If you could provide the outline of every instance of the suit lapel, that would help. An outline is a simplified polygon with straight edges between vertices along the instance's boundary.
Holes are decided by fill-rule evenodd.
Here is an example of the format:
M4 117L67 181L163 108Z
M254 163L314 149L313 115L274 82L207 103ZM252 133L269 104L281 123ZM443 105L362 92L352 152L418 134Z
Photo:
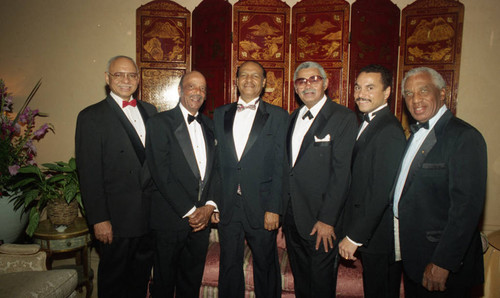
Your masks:
M174 134L179 143L180 146L185 158L187 161L194 175L199 179L201 178L197 164L195 156L188 129L179 106L175 107L175 123L177 123L177 127L175 129Z
M224 117L224 128L225 138L228 143L228 148L232 148L231 153L233 160L238 160L234 143L233 132L233 125L236 112L237 104L238 103L234 103L229 106L229 107L227 111L225 112Z
M428 135L419 149L410 167L408 174L402 193L401 198L410 185L416 173L421 167L426 158L437 142L438 136L440 136L445 127L449 120L453 116L449 110L444 114L443 114ZM411 145L409 142L407 146Z
M122 125L130 140L136 154L141 164L144 164L145 158L145 150L143 145L135 129L126 116L122 110L111 96L107 96L106 100ZM143 119L144 124L147 118L147 113L141 105L142 111L140 108L141 115ZM146 114L146 119L144 119L143 113Z
M291 167L293 162L292 159L292 139L293 133L299 112L300 109L296 109L292 114L289 119L290 123L289 121L287 136L286 144L287 144L286 148L287 152L287 159L290 167Z
M202 117L202 121L201 126L202 126L205 143L206 151L206 164L205 177L209 177L210 174L212 169L215 151L215 138L212 131L206 124L204 119Z
M261 98L261 102L257 110L249 136L245 146L245 148L241 157L242 160L246 154L250 151L252 147L255 143L264 127L269 115L266 110L265 103Z
M329 98L327 98L326 102L314 119L312 124L309 129L306 133L302 142L297 159L295 163L296 164L298 163L301 157L306 151L309 146L314 143L314 137L323 130L331 113L332 105L333 104Z

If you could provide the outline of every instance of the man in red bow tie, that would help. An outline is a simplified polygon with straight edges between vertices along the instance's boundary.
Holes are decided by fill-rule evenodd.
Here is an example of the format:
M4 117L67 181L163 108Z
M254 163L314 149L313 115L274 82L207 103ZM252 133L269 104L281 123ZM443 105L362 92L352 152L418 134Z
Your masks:
M98 297L145 297L153 259L153 249L149 232L148 220L152 183L145 159L145 124L148 118L157 112L153 105L133 99L132 95L137 89L139 82L138 69L133 59L125 56L116 56L109 60L105 78L111 92L107 98L81 111L77 120L75 152L80 181L82 197L86 210L87 221L94 232L100 254L98 274Z

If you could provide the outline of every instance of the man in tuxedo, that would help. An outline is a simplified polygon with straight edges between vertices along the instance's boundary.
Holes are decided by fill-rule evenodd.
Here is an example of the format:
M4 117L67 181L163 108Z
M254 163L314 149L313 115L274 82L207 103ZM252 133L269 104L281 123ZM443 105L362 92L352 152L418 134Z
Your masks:
M328 78L322 66L314 62L304 62L297 67L294 76L295 91L304 104L291 114L288 125L288 134L286 140L286 150L283 199L284 205L284 220L283 224L291 268L294 276L296 297L334 297L336 289L337 253L338 254L335 229L347 196L350 177L351 156L356 137L357 123L355 113L329 99L324 92L328 86Z
M277 254L276 237L281 209L281 199L285 126L288 115L286 111L263 101L261 95L266 82L266 71L257 61L247 61L238 68L236 82L240 96L237 102L216 109L214 117L216 135L218 142L218 153L222 186L222 193L219 206L220 214L214 215L216 223L220 218L219 229L221 251L220 258L219 297L235 298L244 297L245 287L243 269L245 238L252 252L255 292L257 297L281 297L281 284L279 263Z
M117 56L110 59L105 76L106 82L111 92L105 99L82 110L77 119L75 152L83 202L85 206L87 220L94 233L100 253L100 259L98 271L98 297L142 297L146 295L153 257L152 239L149 233L148 218L150 210L150 196L152 189L152 181L145 159L145 124L148 118L156 113L156 108L150 104L133 99L132 95L136 90L139 83L138 69L133 59L125 56Z
M402 81L402 94L409 112L417 122L412 128L412 133L398 173L393 195L394 203L396 260L402 260L404 275L406 297L470 297L473 285L483 282L483 266L482 249L478 227L485 199L487 158L486 145L482 135L472 126L454 116L445 106L445 91L446 83L438 72L430 68L423 67L410 70Z
M356 260L355 252L359 250L363 267L363 285L365 297L399 297L399 289L401 277L401 272L394 267L393 252L393 217L390 205L390 194L399 165L406 143L406 139L402 128L398 120L391 112L388 106L388 100L391 94L392 74L387 68L379 65L369 65L361 69L354 86L354 98L359 110L363 115L361 124L353 151L351 173L351 183L347 200L341 222L341 229L343 238L339 245L339 252L342 257L348 260Z
M158 189L152 196L151 224L156 240L153 287L152 294L156 297L198 297L200 288L208 245L210 229L207 228L212 213L217 206L211 191L212 175L214 169L215 143L212 120L198 112L206 98L207 87L205 78L199 71L186 73L181 79L178 89L180 102L174 109L160 113L151 118L147 125L147 138L146 155L153 179Z

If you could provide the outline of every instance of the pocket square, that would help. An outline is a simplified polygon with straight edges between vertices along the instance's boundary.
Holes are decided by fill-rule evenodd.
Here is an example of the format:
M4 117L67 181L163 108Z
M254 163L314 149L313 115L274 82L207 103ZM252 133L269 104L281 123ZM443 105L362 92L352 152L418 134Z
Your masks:
M317 142L329 142L331 141L330 134L328 134L322 138L321 139L316 136L314 136L314 141Z

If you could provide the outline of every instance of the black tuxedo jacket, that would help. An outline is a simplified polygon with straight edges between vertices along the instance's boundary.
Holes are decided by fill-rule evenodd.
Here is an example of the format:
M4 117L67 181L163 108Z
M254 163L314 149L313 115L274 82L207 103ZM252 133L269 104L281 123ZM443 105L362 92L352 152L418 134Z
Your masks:
M351 174L351 183L347 200L341 222L343 237L347 235L352 240L363 245L358 250L370 253L390 253L394 246L393 214L391 206L390 194L406 144L406 139L402 128L398 120L391 112L388 106L378 111L356 142L353 151Z
M174 109L159 113L150 119L147 126L146 155L153 179L158 190L153 193L151 213L151 227L156 230L191 230L187 218L181 218L195 206L199 207L204 206L207 200L212 200L217 203L216 199L209 190L212 182L212 172L214 167L215 149L215 143L212 120L201 114L201 124L205 141L207 162L205 175L202 182L196 160L188 129L178 104Z
M233 135L233 125L237 107L237 103L232 103L216 109L214 114L215 130L218 142L218 155L219 166L222 183L222 192L219 206L221 223L229 223L233 214L235 196L239 184L243 195L243 202L248 221L253 228L264 228L264 212L270 212L281 214L281 200L283 165L285 129L288 113L282 108L266 103L261 98L252 127L243 153L238 162Z
M426 265L431 262L451 271L446 287L459 285L463 286L483 281L483 264L482 251L478 228L479 220L483 209L486 187L487 165L486 144L481 134L472 126L453 116L448 110L438 121L423 143L413 161L399 202L400 245L404 268L411 279L420 284Z
M79 174L82 197L86 211L87 220L90 225L109 220L112 225L114 237L136 237L144 235L148 230L148 220L152 185L150 173L145 162L145 150L134 128L113 98L109 96L102 101L86 108L79 113L77 121L75 144L76 161ZM151 116L156 113L156 108L152 105L138 100L138 107L144 122Z
M295 165L292 167L291 145L293 132L297 116L300 109L295 110L289 118L287 140L286 161L283 186L284 210L291 204L295 221L299 234L306 239L315 239L316 235L312 236L309 235L314 225L318 221L331 225L336 226L346 199L349 186L352 150L357 136L357 122L355 114L345 107L335 103L328 98L324 105L314 119L313 123L304 137ZM330 141L324 142L318 141L326 138L330 135Z

